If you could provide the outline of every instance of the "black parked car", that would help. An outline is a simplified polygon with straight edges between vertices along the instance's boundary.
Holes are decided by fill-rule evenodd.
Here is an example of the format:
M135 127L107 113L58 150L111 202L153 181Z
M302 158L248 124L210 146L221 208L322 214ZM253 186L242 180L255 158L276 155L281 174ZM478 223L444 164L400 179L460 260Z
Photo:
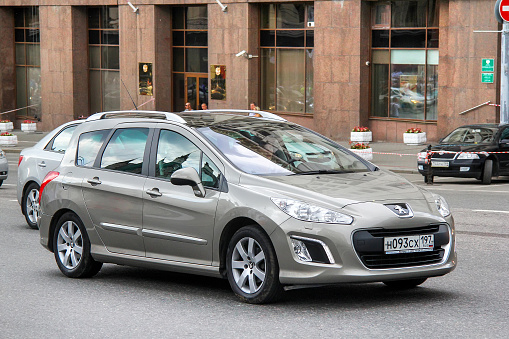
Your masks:
M424 177L424 182L433 181L433 176L450 177L475 178L482 181L483 184L490 184L493 176L509 175L509 124L478 124L459 127L444 138L436 145L431 147L432 154L430 159L426 160L426 148L418 156L418 170Z

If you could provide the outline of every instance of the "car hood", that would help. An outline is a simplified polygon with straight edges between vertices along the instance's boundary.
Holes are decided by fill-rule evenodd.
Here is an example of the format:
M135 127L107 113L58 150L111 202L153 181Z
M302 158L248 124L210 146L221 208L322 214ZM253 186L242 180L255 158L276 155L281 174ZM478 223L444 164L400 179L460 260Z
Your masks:
M492 144L439 144L435 145L430 148L434 151L441 151L462 152L473 152L492 151L496 146ZM426 149L422 150L426 152Z
M430 209L428 200L431 200L429 193L413 185L405 179L390 172L381 170L372 172L335 174L274 176L262 177L265 178L251 181L248 177L241 180L241 186L251 186L250 189L268 191L264 193L274 197L286 196L293 199L335 207L340 207L367 202L386 203L412 202L412 207L428 213L433 213Z

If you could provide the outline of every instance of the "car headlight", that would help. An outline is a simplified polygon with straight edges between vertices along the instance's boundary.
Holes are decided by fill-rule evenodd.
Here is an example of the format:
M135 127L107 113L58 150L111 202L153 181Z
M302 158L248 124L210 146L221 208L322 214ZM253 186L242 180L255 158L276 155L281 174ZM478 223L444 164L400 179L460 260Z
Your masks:
M479 159L479 155L478 154L470 153L460 153L457 158L459 160L464 160L468 159L470 160L475 159Z
M277 207L287 214L299 220L314 222L336 224L351 224L354 218L348 215L333 211L328 209L305 203L305 202L290 199L272 198L270 199L275 203Z
M0 150L0 159L5 158L5 156L6 156L4 151Z
M441 196L436 194L433 194L436 206L440 214L444 217L446 217L450 215L450 209L448 204L445 199Z

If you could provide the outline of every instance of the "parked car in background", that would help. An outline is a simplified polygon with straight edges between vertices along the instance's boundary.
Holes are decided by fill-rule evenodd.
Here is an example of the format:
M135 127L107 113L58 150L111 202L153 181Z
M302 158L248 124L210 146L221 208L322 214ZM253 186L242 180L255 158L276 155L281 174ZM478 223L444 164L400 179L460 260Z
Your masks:
M454 220L444 198L416 186L398 175L382 170L334 142L310 130L264 111L231 111L223 113L212 110L174 113L133 111L95 114L77 128L59 166L45 177L41 186L40 241L43 246L54 253L56 264L64 275L74 278L89 277L99 272L103 262L171 270L227 278L234 293L246 303L264 303L277 300L286 285L334 284L344 282L382 282L394 288L410 288L422 284L427 278L445 275L456 267Z
M433 181L433 176L448 177L474 178L479 180L484 184L490 184L493 176L500 176L509 175L509 124L476 124L458 127L444 138L438 144L431 147L431 159L426 160L427 153L425 148L418 156L418 170L424 177L424 182Z
M33 229L37 229L37 218L39 211L39 189L43 179L47 173L57 167L61 160L75 128L84 121L77 120L63 124L49 133L34 146L23 150L20 154L18 166L17 198L24 216L28 225Z
M5 181L8 177L8 170L9 170L8 166L8 162L4 151L0 148L0 186L2 186L4 179Z

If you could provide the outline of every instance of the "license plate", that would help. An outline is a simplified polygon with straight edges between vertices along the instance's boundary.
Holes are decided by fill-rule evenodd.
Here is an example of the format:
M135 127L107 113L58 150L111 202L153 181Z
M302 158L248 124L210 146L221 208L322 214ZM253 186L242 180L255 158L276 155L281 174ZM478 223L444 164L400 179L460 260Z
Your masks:
M434 247L434 235L417 235L413 236L393 237L384 237L384 250L386 254L407 253L415 252L432 251Z
M432 167L449 167L449 162L445 161L432 161L431 164Z

